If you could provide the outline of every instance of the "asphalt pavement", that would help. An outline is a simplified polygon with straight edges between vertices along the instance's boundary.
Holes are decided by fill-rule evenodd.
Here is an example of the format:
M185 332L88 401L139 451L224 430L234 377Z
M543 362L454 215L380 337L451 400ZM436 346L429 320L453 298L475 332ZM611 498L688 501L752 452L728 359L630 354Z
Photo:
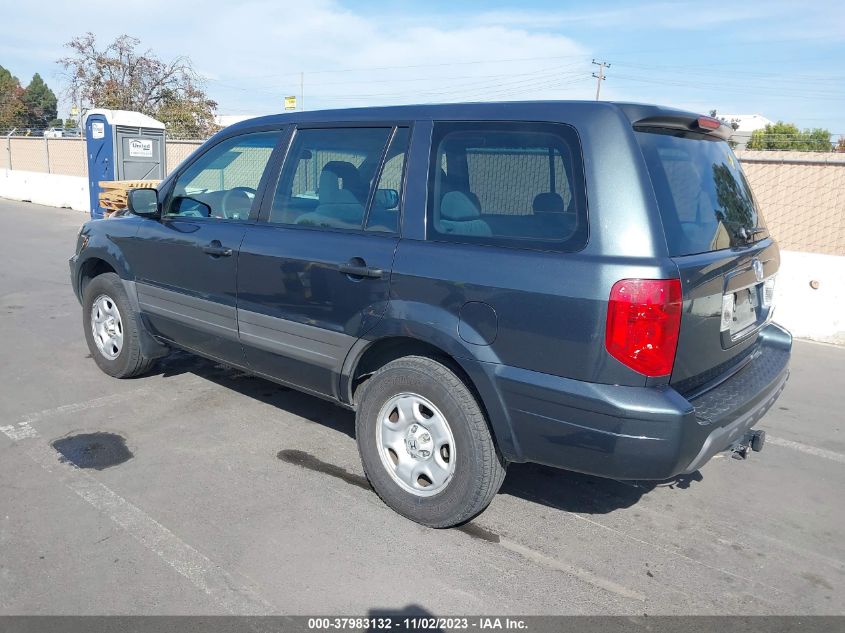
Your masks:
M90 357L83 336L81 309L70 288L67 263L85 213L0 200L0 551L0 614L364 614L422 611L438 614L845 614L845 349L796 340L789 385L762 425L770 437L765 450L743 462L720 456L692 476L666 483L617 482L531 465L512 464L501 492L486 512L461 529L431 530L409 522L385 507L364 481L355 445L352 413L328 403L183 353L172 354L145 377L121 381L103 375Z

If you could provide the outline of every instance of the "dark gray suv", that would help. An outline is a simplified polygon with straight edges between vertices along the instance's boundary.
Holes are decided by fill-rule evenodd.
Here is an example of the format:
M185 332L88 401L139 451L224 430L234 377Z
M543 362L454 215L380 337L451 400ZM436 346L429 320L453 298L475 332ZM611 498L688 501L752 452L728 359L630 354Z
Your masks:
M792 336L771 321L773 289L780 258L719 120L650 105L590 102L530 102L372 108L268 116L228 127L204 144L155 189L132 190L129 213L116 219L90 221L82 229L70 264L73 287L82 304L85 336L94 359L104 372L120 378L141 374L172 348L185 349L356 410L356 435L364 470L375 491L396 511L427 526L444 527L467 521L487 507L501 485L508 462L530 461L606 477L661 480L699 469L718 451L761 449L764 435L751 429L779 396L787 379Z

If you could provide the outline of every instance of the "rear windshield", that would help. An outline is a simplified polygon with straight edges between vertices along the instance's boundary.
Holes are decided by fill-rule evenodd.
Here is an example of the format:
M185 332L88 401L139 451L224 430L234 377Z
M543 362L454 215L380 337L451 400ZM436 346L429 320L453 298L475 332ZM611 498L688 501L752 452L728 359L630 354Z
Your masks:
M661 215L670 254L678 256L746 246L767 237L768 233L751 191L737 159L726 142L699 134L665 130L649 130L636 133L651 176Z

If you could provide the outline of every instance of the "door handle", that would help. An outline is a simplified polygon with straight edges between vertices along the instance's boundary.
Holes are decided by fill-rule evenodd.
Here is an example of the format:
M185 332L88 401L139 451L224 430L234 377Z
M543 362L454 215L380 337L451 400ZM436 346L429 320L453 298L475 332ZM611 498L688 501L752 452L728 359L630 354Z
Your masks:
M342 264L338 266L338 271L349 276L372 278L382 278L384 273L382 269L365 265L347 264Z
M203 252L212 256L219 257L227 257L232 256L233 252L231 248L224 247L216 240L201 248Z

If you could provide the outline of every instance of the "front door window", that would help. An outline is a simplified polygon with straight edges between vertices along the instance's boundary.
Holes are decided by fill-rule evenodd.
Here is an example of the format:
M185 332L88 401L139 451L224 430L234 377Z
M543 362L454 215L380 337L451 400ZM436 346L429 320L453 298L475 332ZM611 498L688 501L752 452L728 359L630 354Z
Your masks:
M255 199L259 184L272 152L281 134L281 130L246 134L228 139L210 149L184 171L177 179L165 212L166 217L213 218L220 220L242 220L247 219Z

